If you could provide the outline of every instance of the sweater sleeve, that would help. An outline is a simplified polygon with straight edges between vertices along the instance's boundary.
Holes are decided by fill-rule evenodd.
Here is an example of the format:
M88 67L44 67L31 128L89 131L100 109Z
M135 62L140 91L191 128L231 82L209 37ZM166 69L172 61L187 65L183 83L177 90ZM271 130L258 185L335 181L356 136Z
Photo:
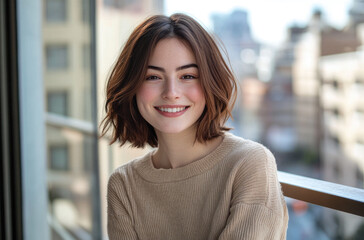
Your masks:
M234 240L243 239L258 240L262 239L273 240L277 240L286 239L286 233L287 223L285 223L284 219L276 213L262 205L253 205L241 203L235 205L231 207L230 214L226 225L224 229L219 237L219 240Z
M124 183L121 178L116 172L109 179L107 193L107 227L108 235L110 240L120 240L124 239L137 240L138 237L134 228L134 222L132 218L131 211L131 206L128 200L127 196L127 192L125 191L125 187Z
M264 239L275 240L286 239L286 234L288 222L288 215L286 206L277 177L277 172L275 160L270 151L261 146L259 149L252 151L239 167L236 173L233 185L230 213L226 223L225 227L219 237L220 240L229 239Z

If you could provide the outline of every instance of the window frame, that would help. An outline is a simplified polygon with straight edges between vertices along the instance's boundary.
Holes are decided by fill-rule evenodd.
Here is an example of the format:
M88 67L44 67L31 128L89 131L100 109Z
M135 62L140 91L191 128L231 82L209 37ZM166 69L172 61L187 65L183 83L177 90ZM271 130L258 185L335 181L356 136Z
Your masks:
M0 188L0 239L23 239L23 208L22 204L23 200L21 172L20 139L19 97L18 86L18 65L17 32L16 5L15 1L0 1L0 46L1 50L0 63L0 96L1 100L0 108L1 120L0 133L1 139L0 152L2 160L0 164L1 177Z

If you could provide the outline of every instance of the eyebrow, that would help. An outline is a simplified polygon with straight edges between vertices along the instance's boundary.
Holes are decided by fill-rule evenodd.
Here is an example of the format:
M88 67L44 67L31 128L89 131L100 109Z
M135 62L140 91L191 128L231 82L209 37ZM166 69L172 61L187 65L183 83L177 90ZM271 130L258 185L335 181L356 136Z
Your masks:
M189 64L181 66L176 68L176 71L179 71L185 69L191 68L193 67L198 69L198 68L197 64L191 63L193 64ZM149 64L148 69L153 69L158 71L165 72L165 69L164 68L151 65L150 66Z

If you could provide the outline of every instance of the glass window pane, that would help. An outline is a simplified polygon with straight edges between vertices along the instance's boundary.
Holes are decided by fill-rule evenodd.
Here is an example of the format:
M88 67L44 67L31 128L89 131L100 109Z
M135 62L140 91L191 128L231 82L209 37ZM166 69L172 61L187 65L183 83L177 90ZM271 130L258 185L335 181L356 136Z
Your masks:
M90 6L91 0L68 1L64 0L45 0L47 18L43 23L43 45L45 61L45 68L43 72L47 122L46 127L48 168L47 181L49 201L49 223L53 239L99 239L101 226L98 215L100 211L99 206L98 184L94 182L97 175L97 169L93 161L97 158L95 148L95 134L92 132L96 123L92 121L96 106L92 104L96 101L92 91L93 81L93 73L90 67L92 59L91 52L92 34L93 30L89 19L92 15Z

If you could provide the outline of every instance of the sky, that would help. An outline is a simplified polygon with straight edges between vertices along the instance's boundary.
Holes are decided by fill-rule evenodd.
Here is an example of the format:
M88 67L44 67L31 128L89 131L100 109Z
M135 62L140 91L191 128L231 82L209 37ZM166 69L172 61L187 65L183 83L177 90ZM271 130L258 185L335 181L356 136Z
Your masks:
M213 0L165 0L165 13L169 15L176 12L180 12L188 14L198 20L204 26L211 31L212 29L211 13L218 13L229 14L235 9L242 9L248 11L248 18L251 28L253 36L257 41L268 44L276 45L285 40L287 27L295 23L299 25L305 25L309 20L314 8L319 7L323 10L324 16L327 22L341 29L348 20L348 11L353 0L221 0L217 1Z

